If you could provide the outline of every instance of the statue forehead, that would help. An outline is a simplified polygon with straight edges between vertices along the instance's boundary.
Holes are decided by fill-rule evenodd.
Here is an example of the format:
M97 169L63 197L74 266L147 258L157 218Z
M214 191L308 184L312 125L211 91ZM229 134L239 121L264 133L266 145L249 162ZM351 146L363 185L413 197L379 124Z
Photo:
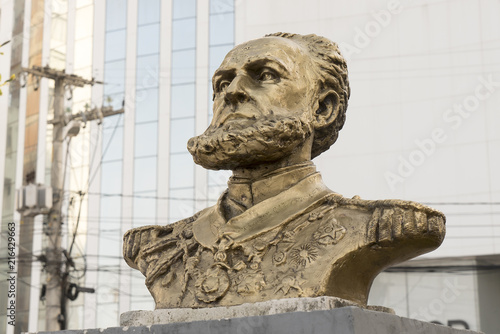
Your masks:
M232 49L227 55L219 68L232 67L237 67L249 62L263 58L275 59L285 63L291 66L296 66L310 60L310 57L303 47L290 39L279 37L266 37L249 41L239 45Z

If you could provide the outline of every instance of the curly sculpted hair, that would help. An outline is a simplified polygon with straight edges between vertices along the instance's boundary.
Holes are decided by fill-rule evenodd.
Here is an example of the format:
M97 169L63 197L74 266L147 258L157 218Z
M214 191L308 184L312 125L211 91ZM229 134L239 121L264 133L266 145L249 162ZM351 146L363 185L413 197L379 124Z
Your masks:
M323 90L329 88L334 90L339 95L339 113L335 120L323 128L315 129L315 135L312 150L312 159L325 151L337 140L339 132L344 125L350 92L347 64L339 49L337 44L323 37L312 34L304 35L278 32L264 37L280 37L289 39L301 46L310 53L315 69L317 80L318 93Z

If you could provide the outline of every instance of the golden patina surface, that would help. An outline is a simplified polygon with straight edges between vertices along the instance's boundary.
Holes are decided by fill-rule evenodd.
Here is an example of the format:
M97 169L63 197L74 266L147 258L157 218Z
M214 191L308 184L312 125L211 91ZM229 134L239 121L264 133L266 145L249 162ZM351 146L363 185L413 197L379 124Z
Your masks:
M350 90L347 75L347 66L335 43L315 35L305 36L279 33L242 44L231 50L213 76L214 96L214 118L205 133L188 141L188 148L196 163L210 169L229 169L234 172L217 204L181 221L165 226L147 226L130 230L124 235L124 258L131 267L139 270L146 276L146 284L155 300L157 308L228 306L283 298L329 296L341 297L365 306L373 279L386 267L435 249L441 244L445 233L445 218L442 213L417 203L398 200L367 201L356 197L348 200L325 186L311 159L325 151L335 142L344 122Z

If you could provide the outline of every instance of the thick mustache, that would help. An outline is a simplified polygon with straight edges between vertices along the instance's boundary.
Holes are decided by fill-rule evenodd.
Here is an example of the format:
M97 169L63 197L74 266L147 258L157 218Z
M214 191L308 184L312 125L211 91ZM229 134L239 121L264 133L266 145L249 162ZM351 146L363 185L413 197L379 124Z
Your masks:
M238 118L253 119L255 120L258 115L263 110L254 99L248 98L245 102L237 103L225 102L220 108L214 109L214 119L215 123L214 125L218 127L223 126L226 121L231 119ZM248 111L250 108L250 114Z

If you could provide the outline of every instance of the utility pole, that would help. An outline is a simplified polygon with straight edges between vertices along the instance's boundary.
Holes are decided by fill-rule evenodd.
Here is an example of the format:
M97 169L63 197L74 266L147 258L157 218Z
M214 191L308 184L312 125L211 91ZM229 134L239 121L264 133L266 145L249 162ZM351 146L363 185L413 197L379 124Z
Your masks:
M35 76L48 78L55 81L54 100L54 118L48 123L53 125L53 144L51 174L51 185L53 193L52 207L48 213L49 217L47 226L48 246L46 253L46 272L47 276L46 289L46 331L56 331L66 329L66 302L68 286L67 277L67 269L62 270L63 258L64 251L61 246L62 232L62 209L64 185L63 156L63 142L66 136L74 136L78 134L80 127L80 120L88 120L101 119L106 116L123 113L123 109L115 111L110 108L96 108L88 112L66 116L64 112L64 91L66 86L80 87L103 83L93 80L87 80L81 77L48 67L33 66L32 69L22 67L22 71Z

